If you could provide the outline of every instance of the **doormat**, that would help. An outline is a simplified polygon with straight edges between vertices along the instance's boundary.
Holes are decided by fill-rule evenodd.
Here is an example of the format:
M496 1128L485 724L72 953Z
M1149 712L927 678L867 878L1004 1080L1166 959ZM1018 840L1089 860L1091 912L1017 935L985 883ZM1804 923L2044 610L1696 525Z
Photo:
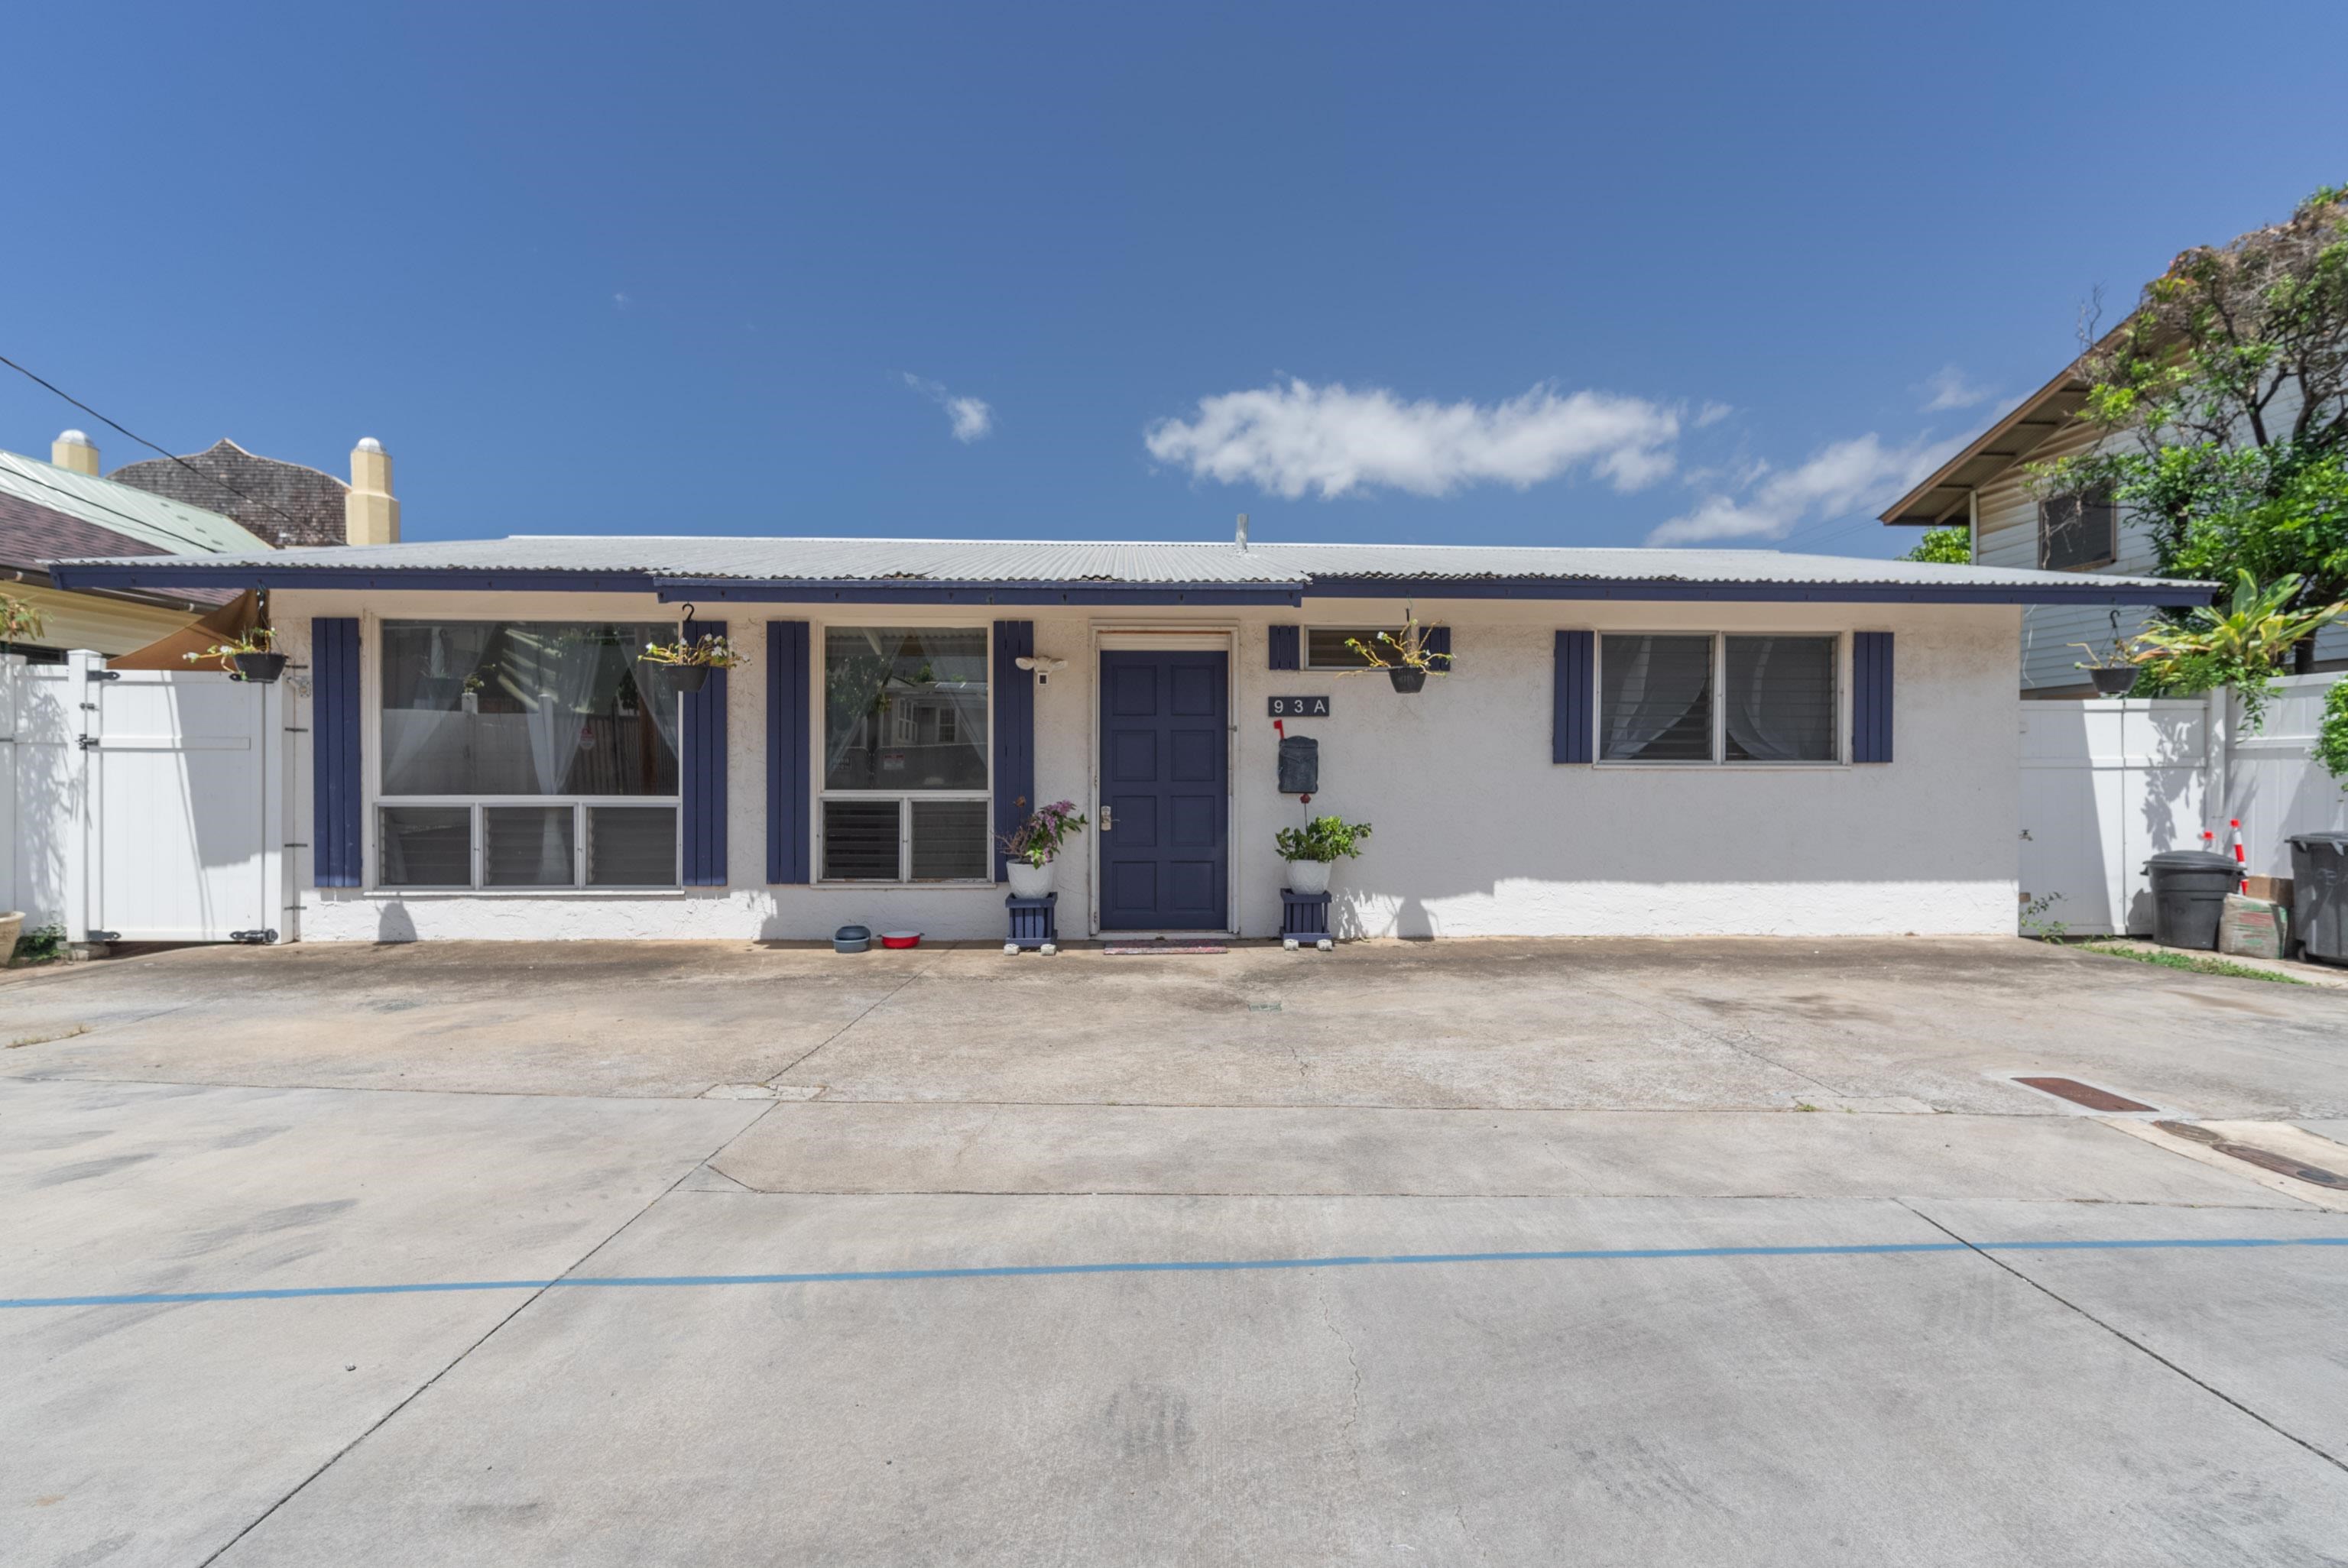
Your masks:
M1230 949L1222 943L1153 941L1145 943L1109 945L1103 949L1107 956L1131 956L1169 954L1223 954Z

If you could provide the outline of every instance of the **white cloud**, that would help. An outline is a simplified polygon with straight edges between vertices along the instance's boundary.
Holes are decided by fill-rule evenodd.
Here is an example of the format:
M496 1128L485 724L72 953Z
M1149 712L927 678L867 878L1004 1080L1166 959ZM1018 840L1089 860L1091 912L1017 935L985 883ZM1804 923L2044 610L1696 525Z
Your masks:
M1924 412L1939 412L1966 408L1989 401L1996 395L1994 389L1969 381L1955 364L1948 364L1937 371L1916 389L1928 396L1921 407Z
M956 440L965 444L973 443L992 434L994 412L987 402L973 396L953 395L942 383L903 372L903 380L907 385L941 405L948 414L952 434Z
M1698 429L1705 428L1727 417L1735 412L1732 405L1715 401L1708 401L1700 407L1692 423L1692 427Z
M1782 538L1797 524L1878 511L1937 467L1961 444L1958 440L1916 441L1901 446L1888 446L1871 433L1826 446L1799 466L1778 471L1758 464L1739 486L1741 495L1719 491L1706 495L1693 510L1666 521L1648 535L1651 545L1690 544L1739 537Z
M1325 498L1380 487L1437 497L1467 484L1498 483L1523 489L1583 464L1628 492L1670 474L1681 416L1673 408L1633 397L1588 391L1561 395L1549 384L1498 404L1405 402L1383 387L1357 391L1339 384L1316 386L1294 378L1285 384L1202 397L1193 420L1161 419L1145 433L1151 456L1222 483L1250 483L1288 498L1316 491Z

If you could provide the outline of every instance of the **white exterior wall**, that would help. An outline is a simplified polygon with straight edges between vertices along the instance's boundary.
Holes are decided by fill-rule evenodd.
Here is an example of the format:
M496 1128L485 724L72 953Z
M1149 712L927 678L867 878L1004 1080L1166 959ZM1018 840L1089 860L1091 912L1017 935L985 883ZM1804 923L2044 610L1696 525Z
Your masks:
M1398 624L1400 602L1308 600L1303 609L1093 610L1007 607L994 614L1034 620L1036 652L1069 662L1036 691L1036 798L1076 800L1094 820L1097 635L1112 630L1224 630L1233 637L1231 876L1239 935L1276 935L1282 873L1273 831L1326 811L1375 825L1365 856L1337 868L1338 921L1347 936L2011 933L2015 905L2018 753L2013 712L2019 613L2008 607L1416 601L1420 620L1452 626L1457 668L1413 697L1395 693L1383 677L1268 670L1270 625ZM981 624L990 614L871 606L707 605L747 659L728 679L728 887L655 892L392 892L314 888L306 846L296 864L303 939L644 938L818 940L850 921L945 938L1001 938L1002 887L765 885L765 623L778 619L836 624ZM1571 626L1619 630L1896 631L1896 762L1869 766L1559 766L1550 762L1554 631ZM643 596L377 593L279 590L272 608L296 665L307 664L310 617L360 614L366 684L374 689L375 619L492 614L518 619L673 620L677 610ZM1278 792L1269 695L1329 693L1334 716L1289 725L1320 740L1323 788L1308 810ZM1060 930L1072 940L1089 934L1094 832L1060 862ZM297 843L311 842L307 733L297 763ZM307 681L295 681L300 727L309 728ZM376 736L363 740L371 780Z

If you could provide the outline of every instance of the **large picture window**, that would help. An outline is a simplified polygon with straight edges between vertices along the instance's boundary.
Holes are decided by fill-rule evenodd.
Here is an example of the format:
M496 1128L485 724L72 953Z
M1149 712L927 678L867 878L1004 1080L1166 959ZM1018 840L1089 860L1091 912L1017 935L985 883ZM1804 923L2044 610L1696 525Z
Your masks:
M671 634L671 627L639 624L393 620L381 627L377 880L386 888L666 887L677 886L678 696L663 671L637 661L646 641Z
M1599 760L1655 764L1829 763L1839 761L1838 636L1721 634L1607 634L1600 640Z
M934 881L992 880L989 637L984 628L830 627L825 631L820 818L820 876L832 881Z

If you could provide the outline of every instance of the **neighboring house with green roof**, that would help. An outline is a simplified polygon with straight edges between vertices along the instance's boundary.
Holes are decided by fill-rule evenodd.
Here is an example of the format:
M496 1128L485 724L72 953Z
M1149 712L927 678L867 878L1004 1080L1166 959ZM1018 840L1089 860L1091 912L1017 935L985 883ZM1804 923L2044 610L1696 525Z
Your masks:
M269 542L224 515L139 487L97 477L97 449L78 431L67 431L54 445L50 462L0 449L0 591L31 606L43 619L40 640L15 649L36 659L58 658L75 647L117 656L157 641L233 597L236 590L220 588L67 590L54 586L46 564L57 559L94 556L108 558L245 552L271 548Z

